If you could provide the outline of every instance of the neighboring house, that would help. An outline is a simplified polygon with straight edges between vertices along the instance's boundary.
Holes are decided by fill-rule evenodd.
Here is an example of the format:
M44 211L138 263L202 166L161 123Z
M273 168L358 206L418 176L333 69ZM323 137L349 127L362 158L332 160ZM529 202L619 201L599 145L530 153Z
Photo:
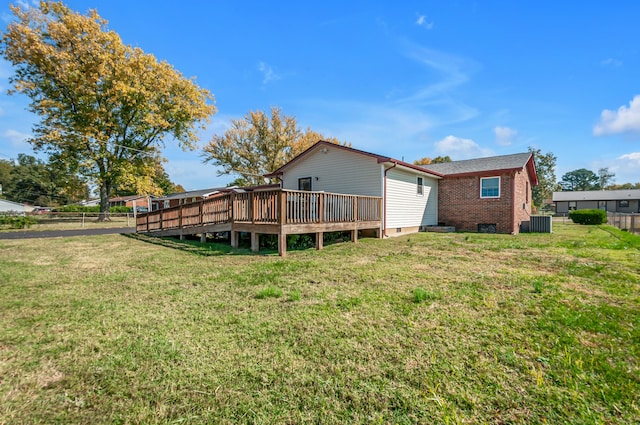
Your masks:
M615 190L585 191L565 191L553 193L553 200L556 205L556 214L567 214L569 211L579 209L601 209L609 212L632 213L636 213L640 212L640 189L631 189L629 190Z
M427 170L421 167L391 158L323 141L320 141L274 172L265 177L280 177L283 189L313 191L383 197L383 217L382 236L393 236L416 232L426 227L438 224L438 181L443 177L440 173Z
M111 198L109 200L109 207L120 206L125 206L133 208L148 208L151 198L150 196L140 195L129 195L131 196L126 196Z
M517 234L521 231L527 231L532 210L532 187L538 184L533 156L530 152L516 154L425 165L424 167L444 176L439 185L439 223L449 226L455 226L456 230L464 231Z
M5 214L24 214L29 211L27 211L27 207L23 204L13 202L8 200L0 199L0 213Z
M429 226L441 225L452 226L461 231L509 233L515 234L528 229L531 212L531 188L538 183L532 153L526 153L418 166L387 157L321 141L316 144L267 177L280 177L284 189L310 190L362 195L379 196L383 198L383 235L392 236L419 231Z
M228 189L229 188L224 187L220 188L213 188L189 191L170 194L162 197L154 198L152 201L152 210L163 209L202 200Z

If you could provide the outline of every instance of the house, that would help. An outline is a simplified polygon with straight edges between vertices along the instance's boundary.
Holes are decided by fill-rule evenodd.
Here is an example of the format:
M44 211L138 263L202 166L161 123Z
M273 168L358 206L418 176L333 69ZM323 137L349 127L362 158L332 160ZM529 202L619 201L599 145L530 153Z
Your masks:
M521 231L527 231L532 210L532 187L538 184L533 155L528 152L515 154L425 165L425 168L443 175L443 179L439 183L438 200L439 222L462 231L517 234Z
M23 204L13 202L8 200L0 199L0 214L19 214L23 215L27 212L27 207Z
M287 234L315 234L316 248L321 250L326 232L350 232L352 241L356 242L360 234L382 237L404 235L435 227L442 223L457 226L458 230L515 233L527 228L531 211L531 186L538 184L532 154L520 154L434 165L429 169L388 157L323 141L319 141L265 178L280 178L280 184L243 188L229 188L211 189L183 194L183 203L171 208L155 210L137 217L136 231L162 236L183 236L200 234L201 240L206 240L207 233L229 232L232 247L238 247L239 233L249 234L252 251L259 251L260 234L277 235L278 253L286 256Z
M609 212L630 213L636 213L640 212L640 189L631 189L629 190L619 190L579 191L562 191L553 193L553 200L556 205L556 214L567 214L569 211L579 209L602 209Z
M225 186L220 188L212 188L181 192L170 194L162 197L154 198L152 201L152 210L163 209L194 202L207 198L227 189Z
M538 184L532 153L526 153L418 166L384 156L326 142L320 141L280 168L265 177L280 177L284 189L319 191L360 195L379 196L383 198L383 216L382 235L393 236L414 232L438 225L454 226L457 230L479 232L491 232L516 234L527 227L531 213L531 187Z
M128 196L124 196L111 198L109 200L109 207L120 206L124 206L137 209L140 208L148 209L149 205L152 198L150 196L140 195L132 195Z

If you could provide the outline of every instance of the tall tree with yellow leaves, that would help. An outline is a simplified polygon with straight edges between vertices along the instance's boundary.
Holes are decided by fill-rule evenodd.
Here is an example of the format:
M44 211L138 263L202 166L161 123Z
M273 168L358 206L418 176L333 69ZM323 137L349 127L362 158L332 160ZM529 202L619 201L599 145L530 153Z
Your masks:
M231 121L231 127L222 135L214 135L210 142L203 148L203 161L219 167L218 175L233 174L240 176L234 181L234 185L258 185L264 183L263 175L274 171L321 139L336 144L341 144L336 138L327 138L309 128L302 132L298 127L296 117L282 114L278 107L272 107L270 117L263 111L251 111L244 118Z
M94 10L85 15L74 12L60 2L41 1L39 7L11 7L15 19L2 35L0 54L15 66L15 75L10 78L14 92L26 94L31 100L30 110L39 116L40 121L34 126L30 143L37 149L55 156L70 168L89 178L99 187L102 218L106 217L109 197L113 188L122 183L135 187L139 193L155 193L158 189L149 176L153 174L165 138L171 137L184 149L195 149L197 141L196 131L203 127L215 110L212 93L195 85L193 80L185 77L166 62L158 62L154 56L124 44L117 33L107 28L107 22Z

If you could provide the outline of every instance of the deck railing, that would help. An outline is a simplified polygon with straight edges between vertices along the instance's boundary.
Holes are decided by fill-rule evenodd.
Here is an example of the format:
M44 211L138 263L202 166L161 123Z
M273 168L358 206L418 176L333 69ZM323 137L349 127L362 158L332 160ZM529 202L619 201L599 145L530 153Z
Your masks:
M150 232L227 223L278 224L283 225L362 222L372 222L381 221L381 197L277 189L277 190L231 193L224 194L199 201L138 215L137 220L137 232Z

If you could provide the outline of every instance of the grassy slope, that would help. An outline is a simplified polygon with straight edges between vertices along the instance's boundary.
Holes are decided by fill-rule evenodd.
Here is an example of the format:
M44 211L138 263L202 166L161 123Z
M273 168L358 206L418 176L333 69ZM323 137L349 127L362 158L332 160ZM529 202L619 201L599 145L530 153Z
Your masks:
M417 234L384 241L369 239L326 247L323 251L290 252L289 258L229 253L219 246L112 236L0 242L0 423L486 423L639 423L640 411L636 397L640 392L640 245L638 239L608 227L557 225L552 235Z

